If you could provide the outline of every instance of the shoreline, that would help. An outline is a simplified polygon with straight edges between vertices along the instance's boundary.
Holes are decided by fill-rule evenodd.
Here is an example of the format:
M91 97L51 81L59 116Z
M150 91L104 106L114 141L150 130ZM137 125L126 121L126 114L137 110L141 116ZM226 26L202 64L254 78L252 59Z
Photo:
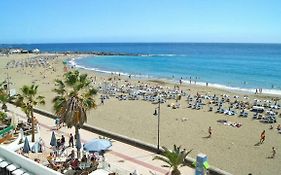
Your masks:
M281 160L278 152L275 160L265 159L270 152L272 146L275 146L277 150L281 150L281 139L280 135L275 128L280 122L280 118L277 116L277 123L273 124L275 129L270 130L269 125L252 119L252 112L247 109L245 110L250 113L248 118L233 116L229 116L212 112L208 112L208 104L204 105L202 110L194 110L187 107L186 95L179 102L181 108L173 109L167 105L177 103L175 99L169 99L166 103L161 104L160 145L170 148L175 144L180 145L184 148L193 150L190 156L194 158L199 153L207 153L210 164L225 170L234 174L247 174L250 172L254 174L278 174L281 170L278 165ZM157 118L152 115L157 105L141 99L137 100L120 100L114 97L105 100L103 106L100 102L99 96L103 94L99 93L95 98L98 106L97 109L89 111L87 124L108 130L108 131L116 133L140 140L144 142L156 145L157 137ZM60 55L55 59L49 62L51 68L47 67L33 67L4 69L4 67L9 60L23 60L37 55L15 55L8 57L0 57L1 79L5 79L7 72L11 78L12 87L18 91L24 84L30 85L34 82L39 85L38 94L46 97L46 106L38 106L38 108L52 112L52 99L55 94L51 91L54 87L54 80L58 78L61 80L64 72L63 60L76 56L84 56L82 55ZM269 100L277 96L269 96L265 94L247 94L228 91L210 87L194 85L181 85L156 79L146 80L131 78L127 76L121 76L90 71L81 69L80 73L86 73L91 77L95 79L94 86L98 87L104 84L109 84L127 87L148 85L148 87L160 87L164 89L174 89L176 84L182 90L193 97L196 94L213 96L215 94L221 98L223 94L228 94L233 101L233 96L238 94L240 97L239 101L258 99L262 101ZM259 139L259 135L262 130L266 130L266 139L265 143L259 146L254 146ZM238 128L218 123L217 120L226 120L232 123L241 123L242 127ZM212 126L213 131L213 135L211 139L204 138L208 133L208 126ZM247 95L249 99L244 99L242 95ZM277 110L280 114L281 110Z
M171 84L178 84L180 80L181 81L183 82L181 83L187 86L190 85L198 86L202 87L203 86L215 88L222 90L226 90L234 93L245 94L245 95L262 94L266 96L272 96L276 95L280 97L281 97L281 90L277 89L260 89L264 92L260 93L254 93L258 90L254 88L245 88L234 86L228 86L223 84L213 83L203 82L192 80L190 83L190 80L182 79L181 80L171 79L160 77L155 77L151 75L145 75L147 76L141 75L136 75L124 72L117 72L111 71L101 70L97 68L90 68L80 65L75 62L75 60L93 56L96 57L100 57L107 56L109 55L86 55L84 56L80 56L75 58L75 57L68 61L70 67L72 66L77 68L80 69L88 71L93 71L99 73L109 74L113 75L118 76L119 74L123 76L130 76L133 78L140 80L147 80L145 81L152 80L157 80L166 81ZM119 55L110 55L113 56L121 56ZM122 55L125 56L131 56L129 55Z

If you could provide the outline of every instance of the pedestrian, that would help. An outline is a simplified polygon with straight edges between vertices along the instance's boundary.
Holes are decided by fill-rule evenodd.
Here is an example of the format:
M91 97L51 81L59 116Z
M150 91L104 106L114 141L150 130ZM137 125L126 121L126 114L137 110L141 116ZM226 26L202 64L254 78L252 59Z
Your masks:
M56 129L59 130L60 128L60 120L58 116L55 120Z
M272 147L272 154L271 158L273 159L275 157L276 153L275 147Z
M208 129L209 136L207 137L211 138L212 133L212 129L210 125Z
M260 144L262 144L265 140L265 131L264 129L260 136Z
M74 139L72 133L70 133L69 142L69 147L72 147L73 149L74 145Z
M65 138L63 134L61 137L61 144L64 148L65 144Z

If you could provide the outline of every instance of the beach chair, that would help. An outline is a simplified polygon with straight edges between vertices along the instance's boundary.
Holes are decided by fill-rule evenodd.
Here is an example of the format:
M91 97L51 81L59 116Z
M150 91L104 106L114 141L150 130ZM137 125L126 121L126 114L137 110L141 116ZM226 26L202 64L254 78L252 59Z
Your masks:
M246 112L244 112L243 115L243 117L246 117L244 118L248 117L248 113Z
M220 108L217 108L216 113L219 113L220 112Z

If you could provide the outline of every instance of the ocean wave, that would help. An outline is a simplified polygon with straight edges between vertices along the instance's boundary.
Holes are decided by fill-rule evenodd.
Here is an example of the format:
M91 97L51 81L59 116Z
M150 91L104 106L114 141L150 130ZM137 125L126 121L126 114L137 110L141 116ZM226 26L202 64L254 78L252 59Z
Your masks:
M212 83L208 83L208 86L211 87L217 88L220 89L235 91L243 92L247 93L251 93L252 94L256 92L256 89L252 88L246 88L236 87L228 86L220 84ZM277 95L281 95L281 90L273 89L262 89L263 94ZM196 85L202 86L206 86L206 82L196 82ZM190 82L185 80L183 81L185 84L189 84Z
M69 65L77 68L89 70L98 72L102 73L122 75L123 76L129 76L144 79L159 79L159 77L151 76L153 75L135 74L130 74L130 73L114 71L102 70L98 68L88 67L77 64L75 60L84 58L86 57L77 57L75 58L71 58L68 62ZM208 83L208 86L220 89L228 90L232 91L236 91L241 92L253 94L256 92L256 89L252 88L248 88L234 87L221 84L213 83ZM277 95L281 95L281 90L275 89L262 89L263 93L264 94ZM161 79L164 80L165 80L175 83L179 82L176 80L166 78ZM206 82L196 82L196 85L202 86L206 86ZM189 80L183 80L184 85L185 84L189 84L190 83Z
M183 56L188 56L184 54L144 54L140 56L145 57L168 57Z

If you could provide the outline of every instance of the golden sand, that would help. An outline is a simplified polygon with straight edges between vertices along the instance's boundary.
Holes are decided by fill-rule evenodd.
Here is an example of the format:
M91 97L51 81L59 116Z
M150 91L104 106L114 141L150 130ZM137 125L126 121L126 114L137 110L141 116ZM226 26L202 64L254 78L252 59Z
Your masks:
M273 130L268 129L271 126L252 119L251 111L248 118L243 118L236 116L227 116L213 112L208 112L207 104L202 110L193 110L187 107L186 96L179 101L182 106L178 109L173 109L166 104L176 103L176 100L169 100L165 103L161 105L160 136L160 145L170 147L174 144L180 145L187 149L194 149L190 157L194 157L199 153L204 153L208 155L210 164L234 174L248 174L248 173L265 175L266 174L280 174L281 170L281 155L279 151L281 148L281 134L277 133L276 126L281 120L278 118ZM154 111L157 106L143 100L125 101L120 101L113 97L105 101L105 105L100 105L99 93L96 98L98 108L89 112L88 119L88 124L147 142L153 144L157 145L157 117L153 116ZM61 79L64 72L62 60L74 56L72 55L65 56L60 54L58 59L49 62L51 67L45 68L41 67L31 68L13 68L8 70L4 68L7 62L13 59L20 60L37 55L25 54L27 55L20 55L0 56L0 81L4 80L9 75L12 83L11 88L15 88L19 93L19 88L26 84L29 85L33 82L39 85L39 93L46 97L46 105L39 107L53 113L51 101L55 94L51 91L54 87L54 81L57 77ZM240 92L233 92L207 87L191 85L181 85L180 89L194 95L197 93L214 95L227 94L231 96L236 95L243 97L244 94ZM157 80L141 80L131 79L121 76L118 84L124 84L129 83L133 84L144 83L151 85L157 84L173 88L174 84ZM97 85L109 79L113 80L112 75L86 71L91 77L97 77ZM231 122L243 123L240 128L223 125L216 121L220 119L225 119ZM248 94L250 99L272 99L274 96ZM258 143L261 131L266 130L266 140L262 145L254 146ZM275 159L270 159L272 146L276 147L277 153ZM213 134L211 138L207 138L209 125L212 127ZM84 69L80 71L86 72Z

